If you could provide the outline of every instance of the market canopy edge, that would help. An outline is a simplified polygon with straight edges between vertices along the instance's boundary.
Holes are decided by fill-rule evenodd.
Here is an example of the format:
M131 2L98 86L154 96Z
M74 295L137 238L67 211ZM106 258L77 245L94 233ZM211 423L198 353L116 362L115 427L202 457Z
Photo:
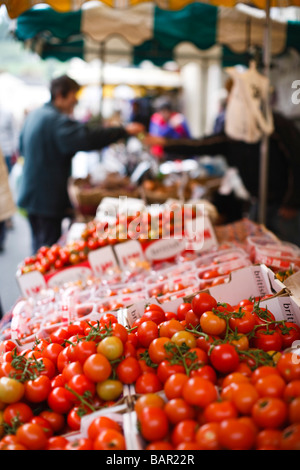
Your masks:
M122 9L129 8L136 5L144 3L152 3L163 9L170 10L174 10L183 8L187 5L193 3L203 3L220 6L232 7L239 3L250 4L262 9L266 8L266 0L254 0L241 2L237 0L210 0L198 2L194 0L158 0L150 2L147 0L66 0L51 0L40 2L36 0L0 0L0 6L5 5L10 18L15 19L28 10L37 5L46 4L58 12L64 12L77 11L84 7L89 7L89 4L101 3L115 9ZM270 7L284 7L293 6L300 7L300 0L270 0Z
M107 60L109 51L115 54L111 61L115 61L119 51L128 56L137 54L143 59L152 60L158 65L156 60L165 61L172 60L173 50L182 43L190 43L200 51L207 50L216 45L227 47L235 54L246 53L250 47L263 48L265 23L264 14L258 16L243 12L235 8L218 7L198 2L191 4L180 10L164 10L149 2L122 11L113 9L99 3L91 8L70 12L60 13L50 8L34 8L17 17L15 35L43 58L51 56L64 60L77 56L90 61L96 53L99 58L99 45L105 42ZM289 22L272 20L272 54L277 55L283 53L287 47L293 47L300 51L300 22L293 24ZM90 59L86 58L89 53ZM153 56L149 59L148 54Z

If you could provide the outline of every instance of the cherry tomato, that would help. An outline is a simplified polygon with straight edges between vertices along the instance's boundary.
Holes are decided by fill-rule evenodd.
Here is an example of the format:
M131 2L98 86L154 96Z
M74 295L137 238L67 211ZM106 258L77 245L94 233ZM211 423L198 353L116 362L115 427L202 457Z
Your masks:
M167 435L169 431L169 423L168 418L166 413L163 409L155 407L146 407L140 412L139 419L140 431L143 437L147 441L154 441L164 439Z
M173 398L168 401L165 405L164 410L166 412L169 422L174 425L184 420L189 419L194 419L196 415L195 408L190 404L186 402L183 398L177 397L178 398Z
M286 383L280 375L276 374L270 374L260 378L255 382L255 387L260 397L273 397L282 398L283 396L286 385Z
M33 416L33 412L30 406L25 403L21 402L17 402L9 405L6 407L3 413L3 418L4 422L8 424L9 426L13 426L14 422L15 421L16 421L20 424L25 424L25 423L30 421L30 420Z
M203 332L208 334L211 335L216 335L218 336L223 334L226 330L227 325L225 319L224 319L220 317L216 314L211 311L206 311L201 315L200 320L200 325Z
M219 372L225 374L235 371L239 364L239 356L234 346L227 343L219 344L213 347L210 356L210 361L213 367Z
M151 372L145 372L138 377L135 383L135 390L137 394L150 393L154 393L159 391L163 389L163 385L156 374Z
M255 434L253 430L250 426L239 419L235 418L236 419L228 419L224 420L220 423L218 433L220 446L224 449L231 450L249 450L253 449L255 442Z
M96 382L100 382L109 378L110 374L111 376L112 369L111 365L108 359L102 354L97 353L93 354L87 358L83 365L83 369L84 373L91 381Z
M189 377L184 373L178 373L176 372L168 377L166 381L164 383L164 392L167 398L170 400L173 398L177 398L182 397L182 392L184 384L188 381Z
M25 389L24 384L23 384L17 380L7 377L1 377L0 380L0 401L8 404L13 403L20 401L24 394Z
M277 331L281 334L282 342L282 349L286 349L292 347L292 346L295 340L296 341L300 340L300 328L297 324L290 322L284 322L284 324L277 325L275 329Z
M280 447L279 445L280 450L300 450L300 425L299 423L295 423L288 426L284 429L282 433L280 443Z
M232 402L228 400L222 401L218 401L214 400L207 405L204 410L203 415L205 422L220 422L227 419L237 418L238 414L237 408L235 406Z
M25 423L18 428L16 434L17 439L20 444L24 445L27 449L32 450L42 450L46 447L47 441L47 437L43 429L40 425L33 423Z
M216 388L213 383L208 380L202 378L197 376L189 378L187 382L183 385L182 395L186 402L192 405L203 407L207 406L208 404L217 399L217 392Z
M199 317L206 311L212 311L213 308L217 308L217 303L216 299L209 294L204 292L203 292L196 294L193 298L191 303L192 305L192 309L197 316Z
M236 329L237 333L244 334L250 333L254 328L255 324L255 318L253 314L246 310L241 309L237 312L234 312L230 318L229 321L229 325L230 327L234 332Z
M279 331L273 330L268 330L261 328L263 329L258 329L255 333L255 338L254 336L253 344L255 348L260 349L264 351L281 351L282 347L282 339L281 334L277 332Z
M138 359L134 357L130 356L121 361L116 368L116 374L119 380L124 384L131 384L135 383L138 378L141 374L142 373L140 365Z
M219 423L215 422L210 422L200 426L196 432L196 436L195 437L198 444L201 450L220 450L221 448L219 444L218 434L219 432Z
M149 393L139 396L136 401L134 405L134 409L138 417L143 408L148 406L152 406L162 408L164 408L165 404L164 400L161 396L156 393Z
M103 429L98 435L95 439L93 443L93 450L108 450L110 451L115 450L119 451L122 450L126 450L126 443L123 434L118 431L114 429Z
M25 383L25 393L24 395L27 400L32 403L38 403L42 402L46 400L51 390L51 381L49 377L45 375L41 375L35 379L29 380Z
M96 390L98 395L102 400L107 401L114 400L118 399L121 395L123 391L123 384L120 380L112 379L108 379L103 381L96 384Z
M184 443L191 442L195 442L196 438L196 433L198 426L198 422L192 419L185 419L181 421L177 423L176 423L172 430L171 435L171 440L172 444L176 447L181 444Z
M280 374L284 379L287 383L293 380L300 380L300 358L298 354L291 352L286 352L281 355L278 361L276 367Z
M288 414L288 409L286 403L282 400L278 398L268 397L262 397L257 400L252 409L252 417L256 425L262 428L278 428L284 424L287 418Z

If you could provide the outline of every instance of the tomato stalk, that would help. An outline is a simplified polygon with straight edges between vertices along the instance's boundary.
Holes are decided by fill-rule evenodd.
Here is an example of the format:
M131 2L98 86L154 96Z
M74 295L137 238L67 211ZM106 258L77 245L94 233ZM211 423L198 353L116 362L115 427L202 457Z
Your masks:
M168 353L174 354L170 361L171 364L178 364L183 365L187 376L189 376L191 371L199 368L200 364L196 362L198 358L196 352L190 352L190 348L184 342L180 346L175 343L168 343L164 345L164 347ZM190 367L187 362L187 361L191 362Z
M13 358L11 362L12 367L17 371L20 371L20 374L16 373L12 378L14 378L19 381L23 383L27 381L36 379L45 368L45 367L42 361L37 361L37 358L32 359L28 359L22 355L17 355L16 350L13 353Z
M95 412L97 410L87 399L91 397L90 392L85 392L85 394L83 395L78 394L77 392L67 385L65 385L65 388L69 391L79 400L81 405L84 406L88 407L92 412Z

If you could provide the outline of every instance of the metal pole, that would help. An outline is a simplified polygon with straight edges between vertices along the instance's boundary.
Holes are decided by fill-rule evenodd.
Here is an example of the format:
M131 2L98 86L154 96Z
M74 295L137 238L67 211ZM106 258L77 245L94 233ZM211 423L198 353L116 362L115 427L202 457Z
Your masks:
M259 197L258 218L258 222L262 224L266 224L267 204L268 182L269 149L269 136L264 135L261 143L260 153L261 152L260 158L259 187ZM270 75L270 62L271 56L270 49L271 36L270 7L270 0L266 0L266 18L265 33L263 55L264 70L264 74L268 79ZM268 95L265 112L268 113L270 104Z
M105 41L101 41L100 44L100 63L100 85L101 89L100 100L100 107L99 111L101 122L102 122L104 93L104 74L105 54Z

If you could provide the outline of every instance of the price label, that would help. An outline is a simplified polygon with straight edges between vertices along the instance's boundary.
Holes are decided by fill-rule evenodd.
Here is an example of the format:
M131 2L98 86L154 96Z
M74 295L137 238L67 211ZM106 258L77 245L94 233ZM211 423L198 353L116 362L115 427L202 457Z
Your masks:
M91 251L88 255L88 259L93 272L97 276L104 275L107 271L112 270L118 266L116 258L112 249L110 246L108 246L95 250Z
M59 287L63 286L68 283L73 282L84 281L93 274L90 268L85 266L73 266L75 267L70 267L63 270L57 273L50 277L47 283L49 287Z
M208 216L203 215L193 219L185 221L185 231L186 243L185 248L186 250L201 251L205 251L209 249L218 245L217 239L211 222Z
M27 273L17 277L17 280L21 291L24 297L34 297L40 293L43 289L47 288L46 282L42 274L38 271L33 271L28 273Z
M145 261L145 259L141 246L139 242L135 240L129 240L131 241L124 242L120 244L115 246L115 252L121 269L125 269L129 267L132 263L140 261Z
M180 254L185 248L185 239L179 239L171 238L169 239L162 239L155 241L148 246L145 251L145 255L148 260L153 261L160 261L169 259L174 257Z

